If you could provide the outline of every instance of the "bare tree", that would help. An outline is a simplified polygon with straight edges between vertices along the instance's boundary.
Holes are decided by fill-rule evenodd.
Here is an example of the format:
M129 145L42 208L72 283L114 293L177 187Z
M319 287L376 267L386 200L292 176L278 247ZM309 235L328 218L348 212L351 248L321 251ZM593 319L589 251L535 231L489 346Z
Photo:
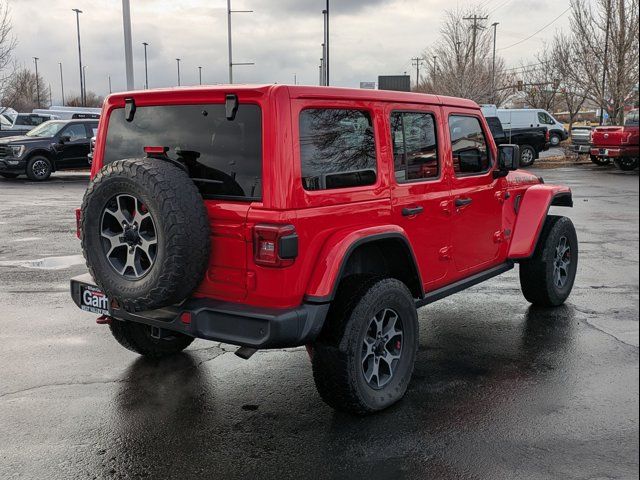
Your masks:
M2 96L2 91L7 82L9 74L6 71L10 65L12 60L12 55L16 45L15 37L12 34L12 28L8 5L4 0L0 0L0 96Z
M493 79L492 56L493 47L491 30L481 25L475 30L465 19L469 13L460 9L446 11L441 31L441 37L434 47L423 54L423 59L429 67L429 72L416 88L420 92L469 98L479 103L494 103L501 106L514 91L509 87L512 83L512 76L505 70L503 58L496 57L496 92L493 91Z
M65 99L67 106L78 107L87 106L85 107L101 108L104 101L104 97L99 96L95 93L91 91L86 91L86 102L85 106L80 95L72 95Z
M558 101L559 87L560 79L553 52L546 47L536 57L536 64L528 67L523 65L518 78L523 82L523 99L528 107L544 109L548 111L554 111Z
M554 52L567 51L561 58L562 62L563 79L572 85L577 91L584 92L589 100L605 109L614 121L623 122L625 104L633 103L639 76L639 0L571 0L572 16L569 34L558 34L554 41ZM603 89L603 73L607 81Z
M40 74L36 80L36 74L25 68L19 70L12 75L4 89L0 104L11 107L20 112L29 112L36 108L49 108L50 91L42 76ZM38 104L38 92L40 99L40 104Z

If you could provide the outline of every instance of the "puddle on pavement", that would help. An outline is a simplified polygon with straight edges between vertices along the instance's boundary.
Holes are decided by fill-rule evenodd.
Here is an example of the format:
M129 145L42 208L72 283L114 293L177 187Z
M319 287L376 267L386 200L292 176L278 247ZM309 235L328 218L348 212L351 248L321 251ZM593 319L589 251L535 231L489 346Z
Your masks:
M60 270L85 263L84 257L81 255L72 255L74 256L52 257L34 260L0 261L0 267L6 266L11 267L18 267L47 270Z

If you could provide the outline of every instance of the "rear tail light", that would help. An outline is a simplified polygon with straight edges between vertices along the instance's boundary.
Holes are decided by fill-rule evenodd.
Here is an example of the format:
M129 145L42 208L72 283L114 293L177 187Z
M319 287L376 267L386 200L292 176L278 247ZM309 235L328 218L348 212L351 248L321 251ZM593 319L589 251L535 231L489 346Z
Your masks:
M298 254L298 237L292 225L268 225L263 224L254 226L254 260L257 265L273 267L285 267L293 264Z
M75 210L76 226L76 235L79 240L81 237L81 223L82 217L81 210L82 209L78 208Z
M545 136L546 140L546 142L550 142L550 132L547 128Z

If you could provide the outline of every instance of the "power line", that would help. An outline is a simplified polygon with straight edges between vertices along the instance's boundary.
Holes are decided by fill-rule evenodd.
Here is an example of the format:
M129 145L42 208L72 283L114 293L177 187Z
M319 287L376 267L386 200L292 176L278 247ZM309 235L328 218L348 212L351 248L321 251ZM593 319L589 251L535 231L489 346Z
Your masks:
M488 15L490 15L494 13L494 12L510 3L513 0L506 0L506 1L499 5L493 9L489 11Z
M517 67L513 67L506 69L504 69L504 71L523 70L527 68L542 65L547 62L541 62L533 64L519 66Z
M505 50L511 48L520 44L532 38L553 24L570 10L571 10L571 6L570 6L553 20L531 35L513 44L506 47L501 48L500 50Z

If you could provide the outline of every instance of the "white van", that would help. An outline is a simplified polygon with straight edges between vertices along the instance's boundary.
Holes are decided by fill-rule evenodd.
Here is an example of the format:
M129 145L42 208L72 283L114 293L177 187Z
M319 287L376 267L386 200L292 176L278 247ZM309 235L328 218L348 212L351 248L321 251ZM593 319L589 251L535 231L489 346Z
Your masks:
M549 132L551 146L557 146L562 141L568 139L568 133L563 124L558 121L550 114L546 110L540 109L497 109L497 115L501 122L505 130L523 128L542 127L546 127Z

